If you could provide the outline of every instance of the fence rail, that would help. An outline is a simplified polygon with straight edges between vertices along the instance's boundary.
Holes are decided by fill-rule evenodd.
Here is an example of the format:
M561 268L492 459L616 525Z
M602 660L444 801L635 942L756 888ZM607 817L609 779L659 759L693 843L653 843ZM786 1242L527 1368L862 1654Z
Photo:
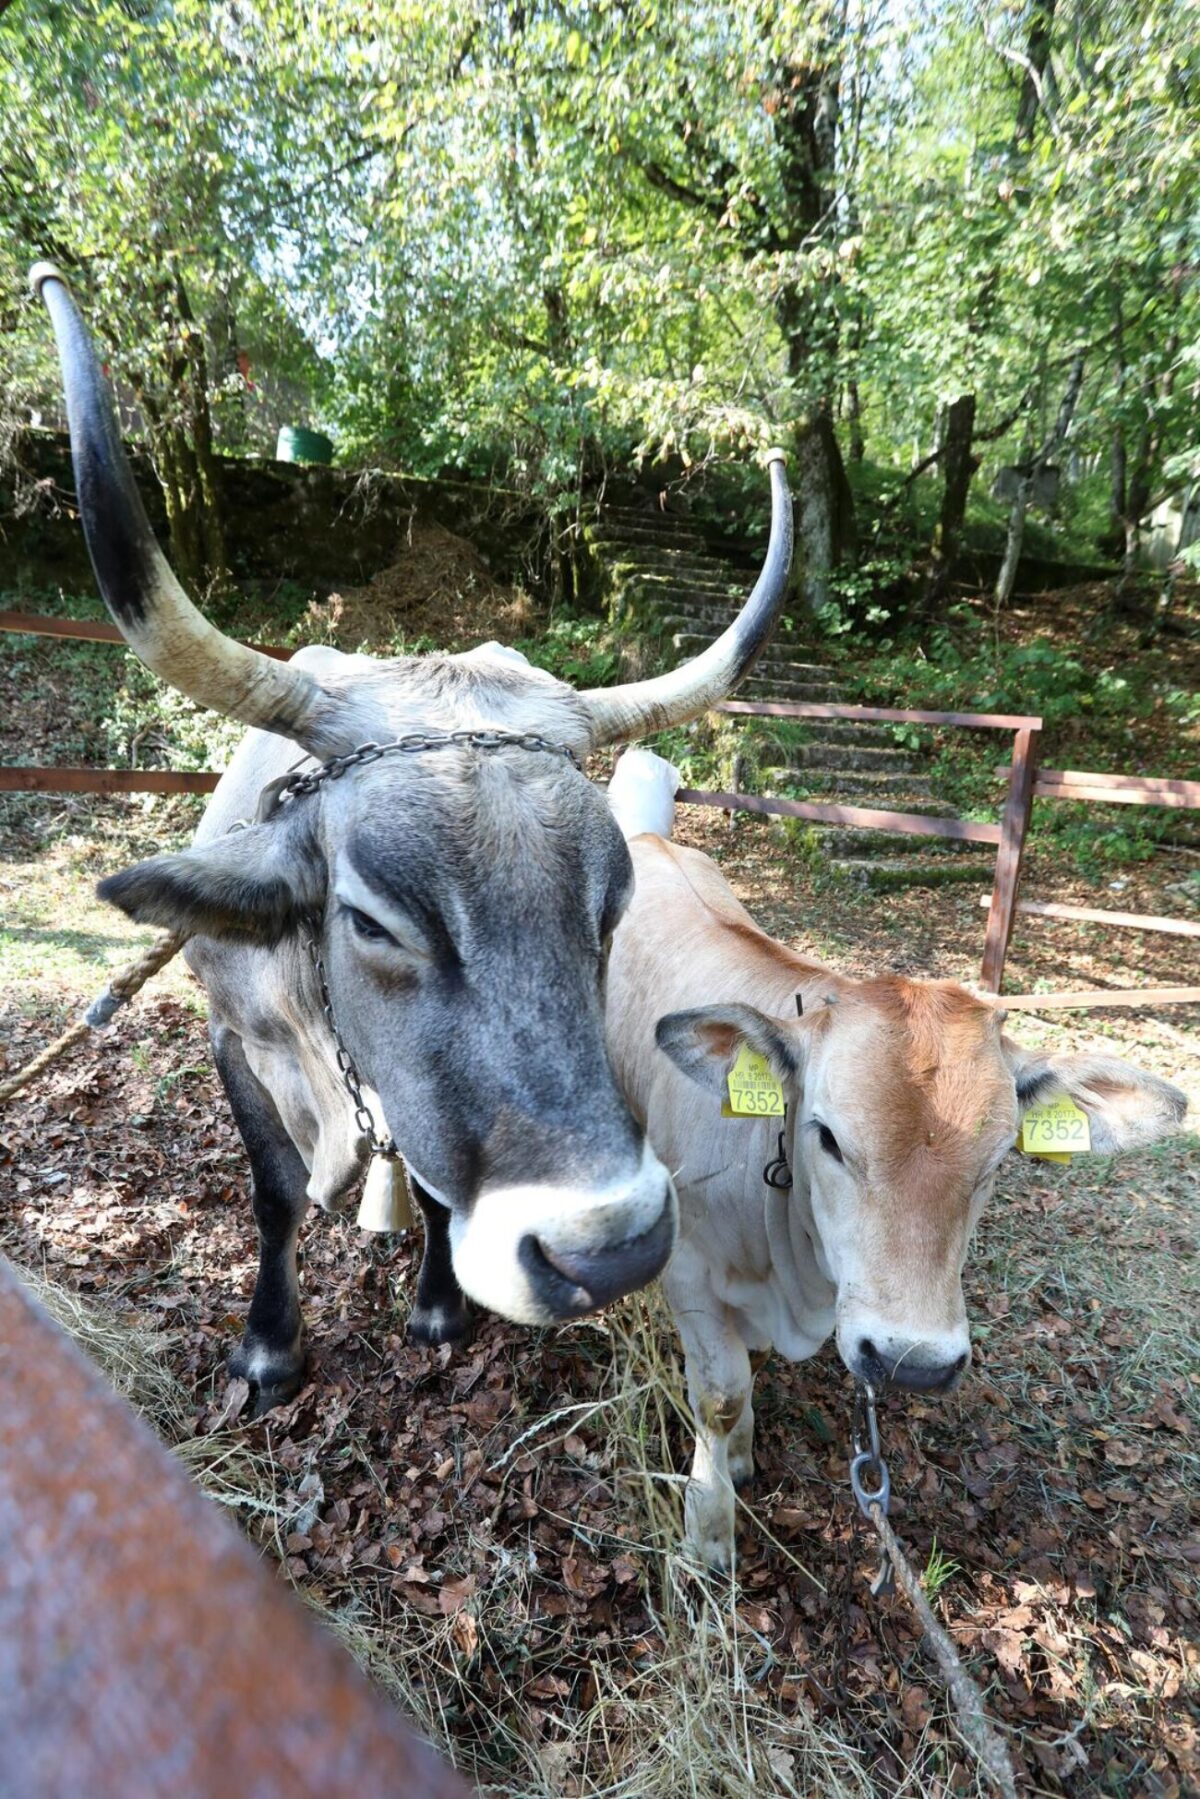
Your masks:
M123 645L125 640L117 627L110 622L101 620L77 620L52 616L28 614L17 611L0 611L0 632L33 635L89 642ZM274 645L252 644L263 653L274 659L286 661L295 653L292 648Z

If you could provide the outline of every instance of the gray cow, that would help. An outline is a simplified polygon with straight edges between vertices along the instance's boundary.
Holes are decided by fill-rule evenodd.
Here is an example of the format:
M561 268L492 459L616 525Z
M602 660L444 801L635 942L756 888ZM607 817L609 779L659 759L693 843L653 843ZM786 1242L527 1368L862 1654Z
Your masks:
M771 457L772 528L765 568L744 609L718 641L688 666L654 679L581 694L491 644L466 655L379 660L311 647L284 665L224 637L197 612L160 554L139 501L90 340L59 270L40 263L30 278L51 312L62 362L81 516L100 589L129 646L152 670L195 700L252 727L222 780L191 849L145 862L102 883L101 893L137 920L193 933L188 959L208 991L214 1056L251 1161L261 1264L243 1341L231 1365L251 1383L259 1412L294 1395L303 1380L304 1352L296 1266L297 1236L309 1202L337 1209L359 1182L373 1143L392 1137L426 1215L426 1253L411 1329L427 1341L448 1341L465 1329L465 1306L436 1304L452 1270L465 1293L516 1321L543 1322L580 1315L654 1278L671 1254L678 1210L671 1181L619 1093L605 1049L602 990L608 946L631 892L631 857L603 798L580 771L590 750L700 715L746 674L770 633L785 595L791 552L791 510L778 452Z

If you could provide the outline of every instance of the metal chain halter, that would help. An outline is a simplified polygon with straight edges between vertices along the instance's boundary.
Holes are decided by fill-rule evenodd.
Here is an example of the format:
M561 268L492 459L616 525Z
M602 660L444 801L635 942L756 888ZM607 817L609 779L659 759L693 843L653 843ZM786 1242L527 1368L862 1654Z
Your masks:
M582 773L582 762L573 750L534 733L497 730L463 730L447 733L410 733L382 744L370 741L313 769L290 773L267 785L260 798L254 822L265 822L285 800L291 802L318 790L324 783L392 754L413 754L450 748L472 748L489 752L512 748L562 756ZM356 1124L373 1155L393 1162L401 1154L393 1136L376 1132L374 1118L364 1098L360 1077L336 1023L319 940L313 932L303 932L304 941L318 981L323 1013L334 1041L337 1066L353 1106Z
M340 778L352 769L370 764L390 755L415 754L452 748L472 748L489 752L512 748L561 756L582 773L582 762L575 751L532 732L516 732L494 729L479 729L450 732L409 733L384 743L367 742L340 756L332 757L313 769L289 773L266 786L260 798L255 822L264 822L281 802L293 800L316 791L326 782Z

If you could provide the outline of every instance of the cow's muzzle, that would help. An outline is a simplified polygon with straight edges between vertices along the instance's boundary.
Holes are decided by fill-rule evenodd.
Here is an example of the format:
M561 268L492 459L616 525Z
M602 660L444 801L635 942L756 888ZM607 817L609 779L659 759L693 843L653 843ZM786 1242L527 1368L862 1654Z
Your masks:
M625 1242L596 1250L575 1252L549 1249L534 1235L526 1235L518 1246L518 1259L549 1313L565 1318L587 1314L647 1284L662 1271L673 1249L675 1234L673 1208L665 1203L658 1219L650 1229Z
M653 1280L665 1267L674 1246L679 1208L670 1176L646 1144L637 1163L624 1175L598 1189L550 1184L482 1189L468 1212L452 1214L450 1232L454 1271L463 1290L478 1303L520 1323L547 1324L592 1312Z

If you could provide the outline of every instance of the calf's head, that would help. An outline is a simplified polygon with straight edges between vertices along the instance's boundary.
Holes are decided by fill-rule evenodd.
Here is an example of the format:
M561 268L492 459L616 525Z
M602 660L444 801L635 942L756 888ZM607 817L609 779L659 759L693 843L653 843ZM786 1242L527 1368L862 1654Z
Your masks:
M305 930L320 943L337 1027L409 1165L450 1209L455 1271L468 1294L515 1319L539 1322L583 1313L653 1278L673 1243L675 1199L668 1178L619 1095L602 1041L604 951L632 884L628 850L605 804L572 763L592 749L700 715L745 675L769 636L785 596L791 551L791 508L778 452L769 457L773 523L765 568L744 609L722 636L690 665L650 680L581 694L494 647L461 657L272 659L215 631L183 592L156 544L124 455L111 397L61 272L42 263L30 278L50 310L62 361L80 510L98 584L130 647L157 673L201 704L290 740L320 763L410 734L532 732L541 743L502 747L466 741L353 765L312 792L284 799L267 821L176 856L160 857L103 883L102 894L138 919L214 938L272 945ZM281 958L289 1029L330 1041L314 976L299 953Z
M668 1015L658 1024L657 1042L686 1074L723 1094L726 1074L743 1043L766 1057L785 1088L793 1205L801 1208L823 1271L836 1289L837 1345L844 1363L859 1380L943 1394L959 1382L971 1358L961 1276L971 1236L1005 1155L1014 1147L1025 1108L1067 1095L1088 1114L1092 1149L1107 1153L1148 1143L1178 1127L1187 1100L1172 1084L1105 1053L1057 1055L1027 1051L1002 1032L1003 1014L954 983L887 977L859 983L837 980L795 1020L770 1016L746 1005L727 1005Z

